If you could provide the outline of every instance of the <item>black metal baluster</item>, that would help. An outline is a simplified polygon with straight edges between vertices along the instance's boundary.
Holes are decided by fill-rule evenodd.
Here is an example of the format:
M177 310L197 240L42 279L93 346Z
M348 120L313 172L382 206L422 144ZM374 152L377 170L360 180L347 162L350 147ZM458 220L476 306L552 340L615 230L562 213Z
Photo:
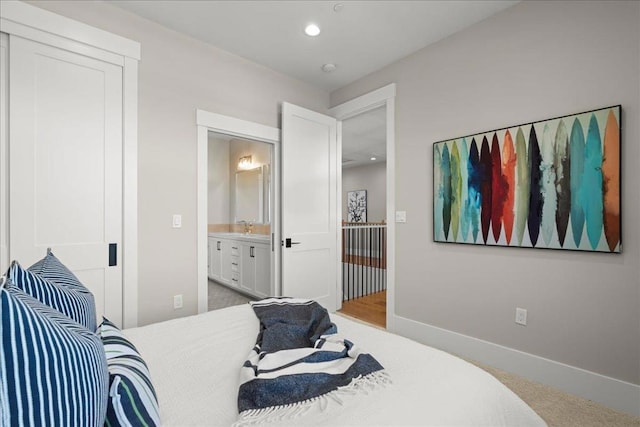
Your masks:
M387 235L386 233L387 229L385 228L383 231L383 242L384 264L385 270L384 268L383 283L383 287L386 291L387 287L387 252L386 239Z
M349 299L351 300L353 297L353 271L351 258L352 248L352 230L348 229L349 240L348 255L348 264L349 286Z
M369 239L367 248L368 254L367 278L368 295L369 294L373 293L372 283L371 276L372 254L371 252L372 250L372 237L371 239L372 233L372 228L368 226L368 239Z
M358 261L359 269L358 267L359 281L359 292L358 297L363 297L363 268L361 256L362 250L362 237L363 235L361 227L358 227Z
M348 245L346 249L347 251L347 264L348 286L349 298L351 301L352 297L352 289L351 291L352 283L352 278L351 255L351 244L352 246L351 240L352 238L351 231L350 227L347 231L347 233Z
M376 268L376 292L380 292L380 281L379 283L380 275L380 258L381 252L380 254L381 249L380 244L380 237L381 227L377 227L376 238L377 251Z

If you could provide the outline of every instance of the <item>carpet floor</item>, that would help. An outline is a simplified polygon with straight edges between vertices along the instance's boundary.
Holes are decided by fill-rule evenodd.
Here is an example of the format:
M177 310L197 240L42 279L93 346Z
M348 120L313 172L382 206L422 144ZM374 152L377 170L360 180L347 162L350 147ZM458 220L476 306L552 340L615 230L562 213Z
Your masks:
M549 427L640 427L640 418L616 411L612 409L589 400L566 393L552 387L537 383L507 372L470 361L490 373L514 392L543 418Z

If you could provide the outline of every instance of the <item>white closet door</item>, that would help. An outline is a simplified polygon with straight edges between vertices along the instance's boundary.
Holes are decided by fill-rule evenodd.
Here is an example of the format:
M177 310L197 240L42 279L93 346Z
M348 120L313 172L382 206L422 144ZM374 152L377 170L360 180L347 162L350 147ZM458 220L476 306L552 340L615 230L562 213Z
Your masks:
M7 149L9 108L8 105L8 35L5 33L0 33L0 275L4 274L9 266L8 243L8 166L8 151Z
M282 254L282 295L294 297L315 299L332 313L338 308L337 291L337 238L338 234L337 199L337 169L338 165L337 142L337 124L335 119L288 103L283 103L282 116L282 231L284 242Z
M9 153L10 177L9 206L9 254L25 267L45 256L47 246L65 263L94 294L99 318L103 314L117 324L122 322L122 75L122 67L11 35L9 54L9 96L10 100ZM109 266L109 244L117 244L115 266Z

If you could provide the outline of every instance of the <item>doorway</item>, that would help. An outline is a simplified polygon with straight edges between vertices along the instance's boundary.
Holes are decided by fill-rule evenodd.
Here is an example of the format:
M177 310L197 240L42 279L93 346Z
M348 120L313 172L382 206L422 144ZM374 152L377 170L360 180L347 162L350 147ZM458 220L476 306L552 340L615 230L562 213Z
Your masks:
M273 181L272 176L273 144L241 138L222 133L208 131L207 226L207 274L208 278L207 297L209 310L241 304L275 294L272 272L275 268L272 257L271 238Z
M270 181L271 201L269 209L269 218L279 218L280 214L279 201L279 186L272 184L279 182L280 134L279 129L243 120L208 112L198 109L196 113L197 137L197 256L198 300L198 313L208 312L208 277L210 264L208 231L209 227L208 198L209 134L213 133L227 137L266 143L271 145L271 164ZM270 266L277 266L280 262L280 251L274 249L274 242L279 242L280 236L279 221L271 221L270 228L270 235L268 240L271 250ZM278 285L280 281L278 268L271 268L270 284L274 287L273 294L279 294ZM248 254L258 253L248 245ZM223 245L219 245L222 251Z
M342 313L381 327L386 327L386 302L387 284L386 255L387 229L386 204L386 106L384 105L343 120L342 125L342 254Z
M333 107L329 112L340 121L341 133L341 150L343 154L343 168L339 183L342 193L342 213L344 221L341 236L342 255L339 260L342 266L342 312L393 331L395 315L394 305L395 297L394 271L395 265L395 155L395 83L383 87Z

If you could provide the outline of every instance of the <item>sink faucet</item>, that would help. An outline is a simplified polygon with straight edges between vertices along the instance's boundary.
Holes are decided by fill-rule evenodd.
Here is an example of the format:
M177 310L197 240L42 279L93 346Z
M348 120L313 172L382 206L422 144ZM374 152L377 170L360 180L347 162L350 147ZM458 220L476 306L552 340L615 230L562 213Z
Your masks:
M237 222L243 224L244 230L242 231L246 234L248 234L252 233L253 226L253 222L251 221L250 221L241 220Z

